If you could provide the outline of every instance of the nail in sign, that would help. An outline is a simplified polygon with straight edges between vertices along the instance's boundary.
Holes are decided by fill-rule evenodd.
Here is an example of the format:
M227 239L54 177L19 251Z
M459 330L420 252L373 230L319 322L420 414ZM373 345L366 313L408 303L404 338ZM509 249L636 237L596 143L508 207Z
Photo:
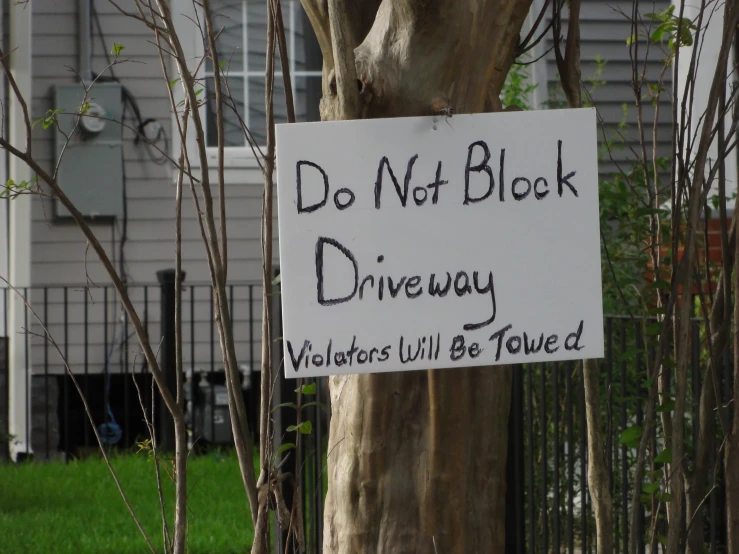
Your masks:
M599 229L596 121L594 109L456 115L443 124L429 117L277 125L278 210L285 375L290 378L563 360L604 357Z

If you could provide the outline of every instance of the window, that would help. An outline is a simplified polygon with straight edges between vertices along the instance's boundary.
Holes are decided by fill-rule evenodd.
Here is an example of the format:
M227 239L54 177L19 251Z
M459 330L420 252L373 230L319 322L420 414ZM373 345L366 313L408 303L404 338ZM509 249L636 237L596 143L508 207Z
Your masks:
M236 109L259 145L266 144L265 97L265 81L267 18L267 0L210 0L214 27L220 34L217 39L217 47L228 87L224 94L230 94ZM320 119L318 106L321 95L321 79L322 55L308 18L298 0L283 0L282 4L291 79L297 121L315 121ZM247 147L244 132L237 116L227 107L224 111L225 146L232 148ZM287 121L284 86L278 47L276 47L274 99L275 121L279 123ZM215 101L211 99L206 109L206 144L211 147L217 146L216 108ZM206 81L206 92L211 98L215 90L212 63L207 59L204 74Z

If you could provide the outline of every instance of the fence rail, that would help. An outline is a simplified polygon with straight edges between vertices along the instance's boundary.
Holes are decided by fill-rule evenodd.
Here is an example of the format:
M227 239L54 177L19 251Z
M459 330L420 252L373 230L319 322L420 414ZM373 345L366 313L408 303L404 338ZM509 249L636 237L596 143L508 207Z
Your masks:
M578 361L514 366L509 439L506 553L595 552L595 528L587 485L587 440L582 372ZM22 291L68 360L105 442L118 448L129 448L146 435L140 405L151 406L151 380L130 324L110 287L40 287ZM605 451L613 500L616 533L615 552L627 553L636 450L620 440L624 431L643 425L647 386L647 368L654 358L653 321L614 315L605 317L606 357L600 364L602 417L605 428ZM22 329L10 329L5 318L6 334L23 333L29 363L24 370L26 426L21 431L37 459L80 456L95 446L93 429L82 410L82 402L70 378L64 375L62 361L29 310ZM193 446L231 443L225 388L210 285L187 284L183 293L183 347L187 381L188 422ZM242 368L242 389L252 423L257 420L262 297L260 284L230 284L228 291L235 332L237 357ZM328 450L328 420L319 408L313 408L314 433L306 439L302 454L307 543L309 552L319 554L325 481L325 461ZM711 553L724 552L726 541L722 456L718 455L722 437L715 435L710 462L717 465L704 528L705 543ZM691 331L689 409L686 442L695 441L702 372L706 359L703 323L695 320ZM162 339L164 284L130 287L130 294L154 345ZM638 507L639 553L655 552L666 527L665 519L651 520L658 507L645 497ZM727 352L719 372L723 404L730 402L732 356ZM7 385L7 364L0 347L0 388ZM281 402L288 401L295 384L283 379ZM6 314L11 291L0 290L0 313ZM647 474L657 475L662 467L658 460L650 460ZM320 401L325 402L325 379L317 380ZM660 436L653 439L651 451L659 451L664 445ZM284 428L290 424L290 413L284 410L279 420ZM657 478L638 484L656 486ZM0 436L5 421L0 413Z

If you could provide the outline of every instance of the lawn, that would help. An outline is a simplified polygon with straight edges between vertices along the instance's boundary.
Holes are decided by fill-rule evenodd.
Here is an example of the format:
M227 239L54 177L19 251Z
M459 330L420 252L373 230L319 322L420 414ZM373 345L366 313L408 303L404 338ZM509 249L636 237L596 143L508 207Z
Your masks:
M0 554L123 554L148 552L147 547L125 506L103 459L92 458L68 463L25 464L18 466L0 463ZM192 458L188 466L189 552L193 554L218 554L243 553L251 542L253 534L248 507L235 455L215 453ZM113 465L134 508L158 551L162 551L162 528L153 461L141 454L113 457ZM174 486L164 473L167 510L172 513Z

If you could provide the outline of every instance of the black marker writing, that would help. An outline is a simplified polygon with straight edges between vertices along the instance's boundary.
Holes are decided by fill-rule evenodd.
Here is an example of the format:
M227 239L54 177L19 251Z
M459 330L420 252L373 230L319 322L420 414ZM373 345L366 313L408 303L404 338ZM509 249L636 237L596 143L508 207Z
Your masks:
M370 298L370 292L374 289L378 301L405 297L409 300L414 300L426 294L431 297L444 298L450 290L454 290L454 295L459 298L475 294L490 297L490 303L487 309L488 317L481 322L464 324L463 328L467 331L479 329L488 325L495 320L497 309L493 272L481 273L473 270L471 278L468 272L464 270L457 271L453 280L450 273L446 273L446 283L437 282L435 273L431 273L427 281L420 275L405 276L377 275L369 274L360 279L359 264L354 254L346 247L333 238L319 237L315 249L315 259L317 302L322 306L333 306L351 301L356 297L360 302ZM325 290L325 275L345 275L347 268L352 276L350 281L339 287L341 292ZM334 248L337 256L332 256L332 260L344 260L337 263L350 264L339 271L336 265L326 268L326 248ZM377 263L382 263L385 256L378 256ZM389 295L384 294L386 284ZM424 288L423 283L429 284Z

